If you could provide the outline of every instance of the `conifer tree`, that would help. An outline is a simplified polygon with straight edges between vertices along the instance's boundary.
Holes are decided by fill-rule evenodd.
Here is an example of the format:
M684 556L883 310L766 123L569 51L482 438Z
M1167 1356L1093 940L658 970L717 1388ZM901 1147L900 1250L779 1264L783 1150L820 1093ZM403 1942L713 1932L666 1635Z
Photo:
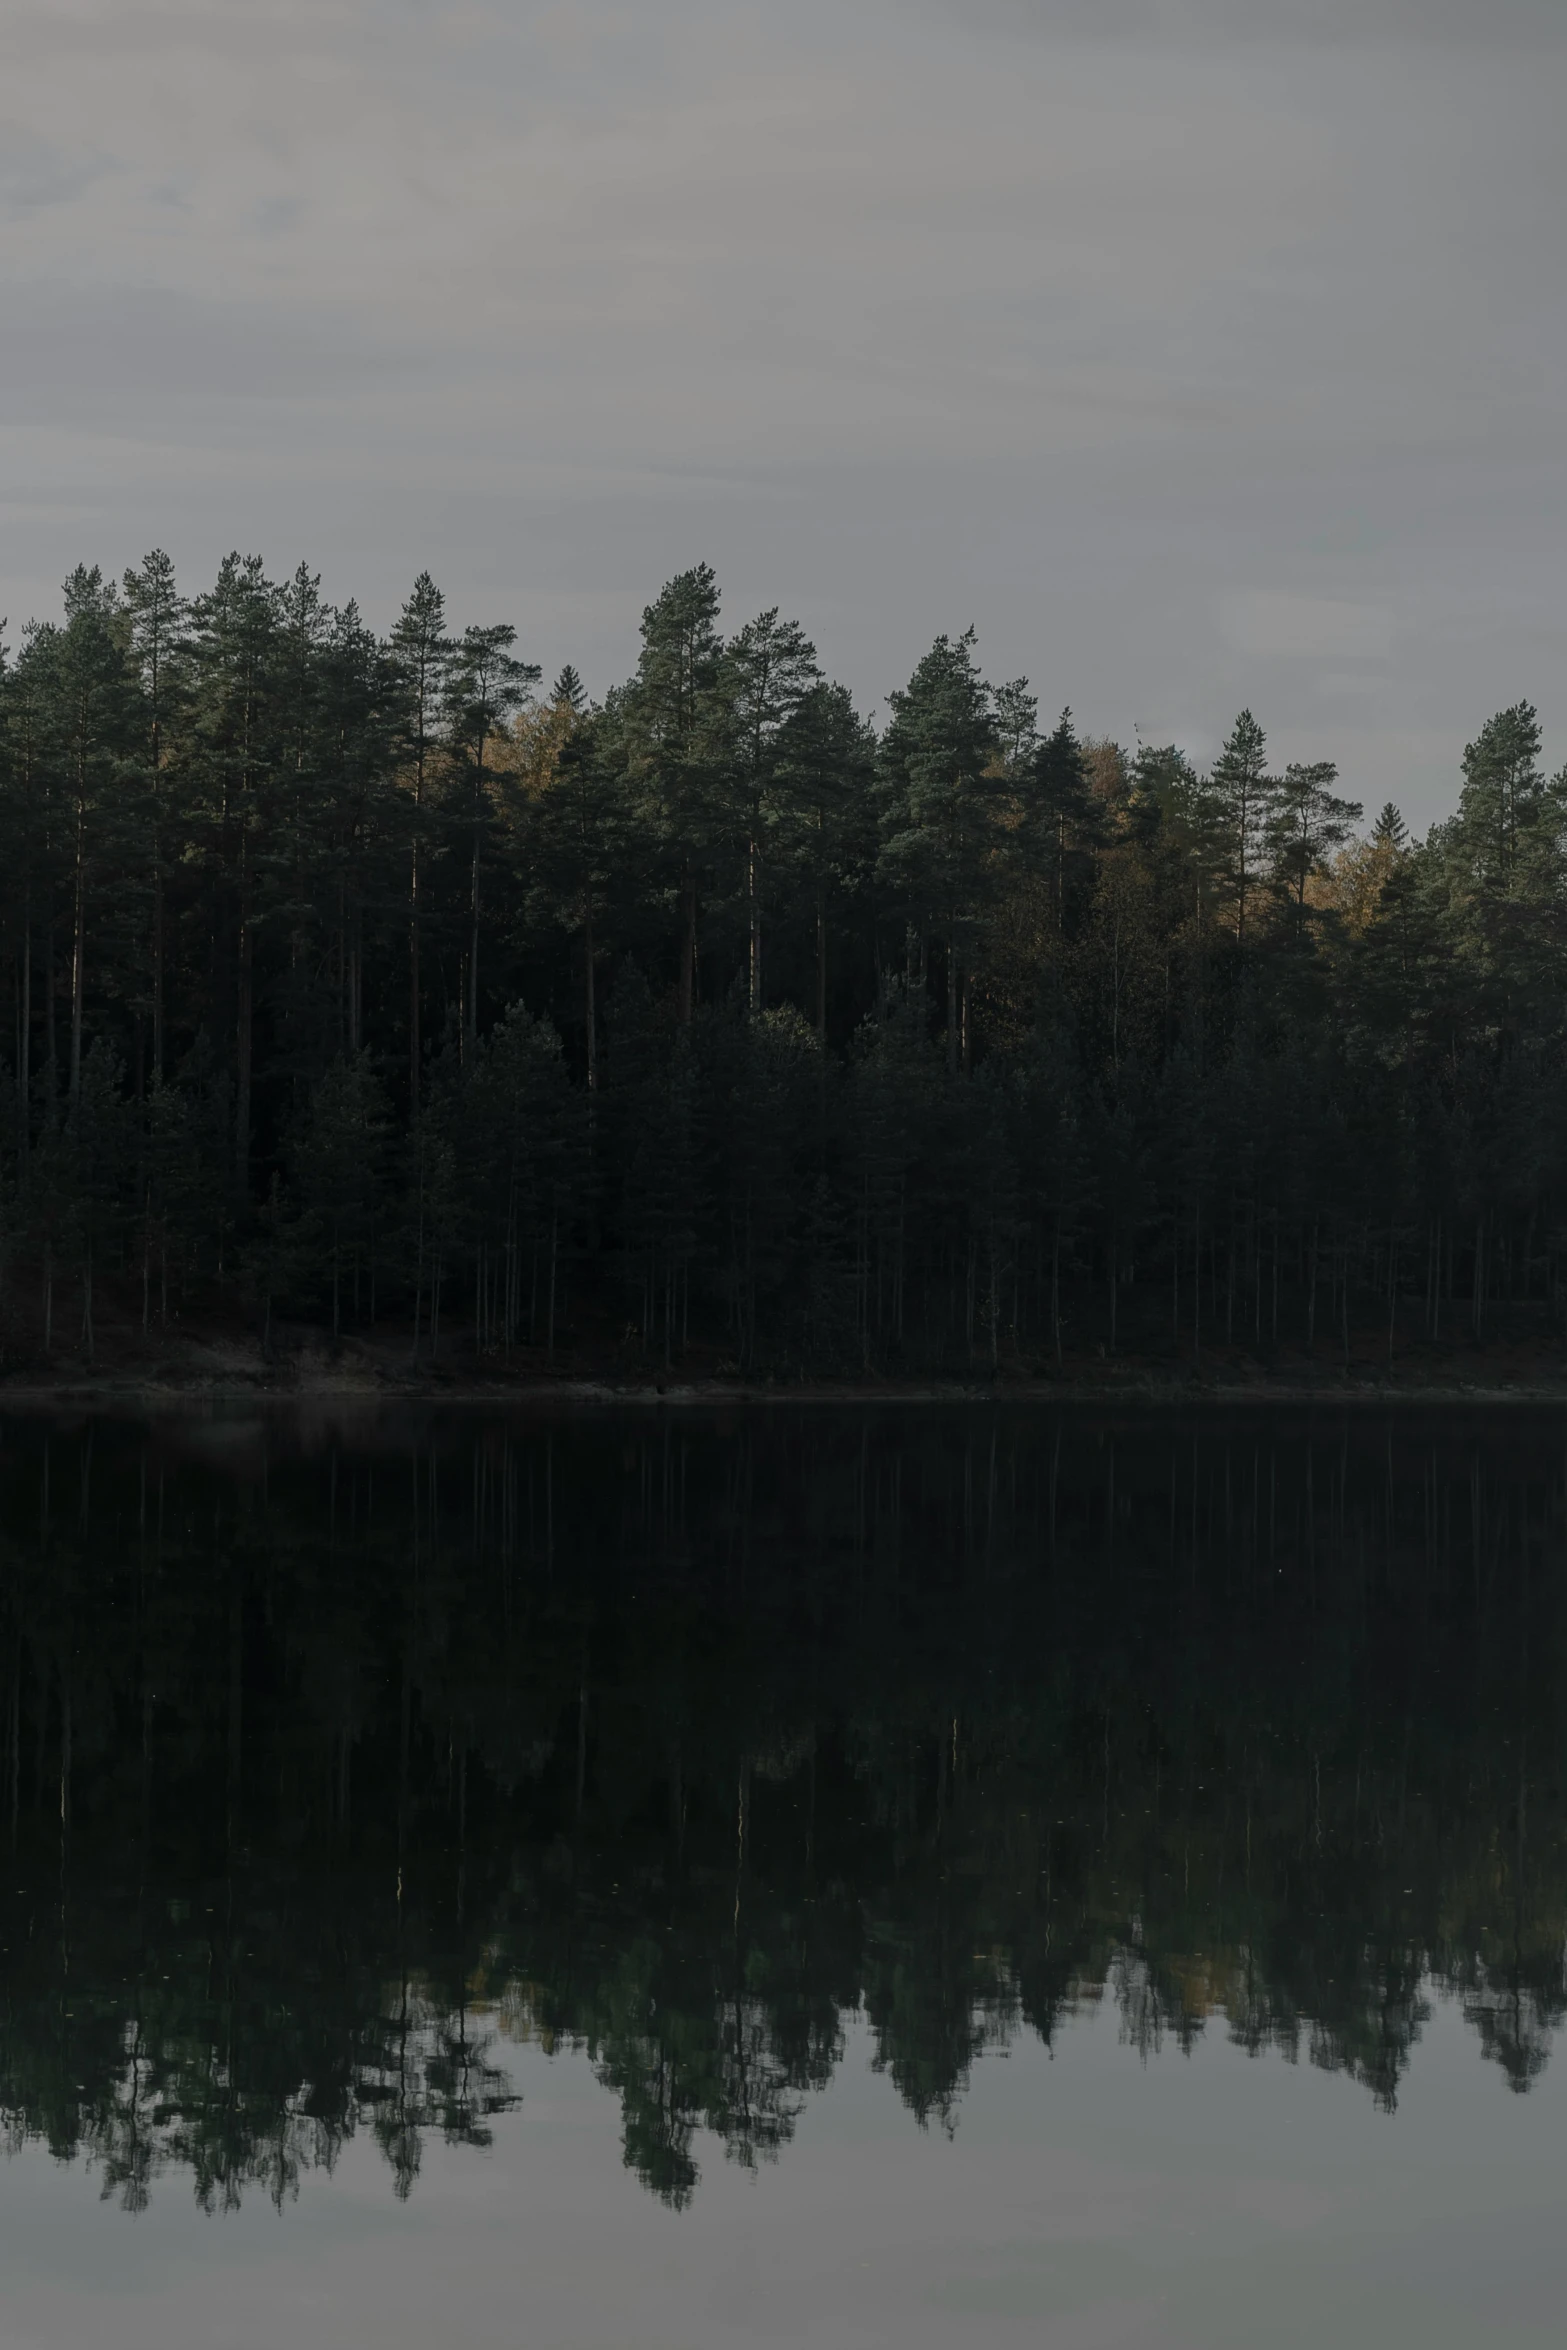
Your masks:
M879 870L902 902L913 937L939 936L945 952L947 1066L955 1071L960 1053L959 1005L964 963L976 940L982 911L993 890L1005 786L997 771L999 747L989 693L973 659L974 631L956 640L939 636L904 690L891 696L892 718L880 745L879 764L884 807Z
M534 892L556 922L581 939L582 1001L586 1081L590 1094L597 1093L599 1077L598 962L608 947L605 920L611 891L620 884L632 849L630 812L614 756L614 729L601 713L586 713L573 699L574 675L558 680L549 710L554 721L547 771L541 774L534 829Z
M814 649L797 623L781 620L776 606L746 625L725 649L720 686L727 703L734 816L743 863L746 922L746 1000L753 1017L763 1009L763 910L769 853L780 819L780 771L790 725L806 695L822 681Z
M721 678L723 648L718 629L719 596L713 571L705 563L674 577L642 615L642 648L636 673L616 711L624 739L629 786L659 851L678 911L678 1004L681 1020L689 1022L696 1001L699 887L718 833L722 777L730 746Z
M1104 811L1090 789L1086 764L1069 707L1063 710L1055 728L1037 747L1024 792L1025 848L1038 859L1048 878L1057 939L1066 938L1083 881L1092 869L1092 853L1104 836Z
M1296 935L1304 927L1307 885L1325 868L1332 853L1344 845L1363 812L1359 803L1333 795L1338 770L1332 762L1290 763L1278 783L1265 828L1265 843L1271 855L1273 880L1286 902L1292 906Z
M140 681L145 773L147 838L145 860L150 876L147 997L150 1026L150 1068L154 1087L162 1080L167 1068L165 1022L167 954L167 899L171 817L168 771L179 728L187 606L177 589L172 561L162 550L154 550L122 578L122 601L127 620L130 661Z
M269 845L277 840L284 722L281 599L257 557L225 557L215 585L191 606L192 712L187 751L194 800L196 839L208 865L205 1018L218 1033L231 1036L235 1167L240 1189L248 1182L252 1148L257 932L266 910Z
M421 1096L423 879L430 844L429 809L435 764L441 747L441 724L453 647L446 631L444 598L428 571L420 572L393 628L389 644L395 693L396 744L412 805L408 845L408 1011L409 1115L417 1119Z
M468 898L462 1034L467 1055L476 1052L479 1032L482 875L492 818L492 754L496 736L542 674L537 667L519 660L511 651L517 632L508 624L467 627L455 650L447 684L450 735L460 774L458 825L467 832Z
M56 746L70 877L70 1042L68 1092L73 1103L80 1092L84 1047L89 919L120 814L122 785L134 738L133 689L125 658L117 593L97 568L78 567L64 586L65 624L47 638L56 703Z
M1212 769L1211 784L1224 824L1228 884L1234 911L1236 941L1243 950L1247 942L1247 919L1262 870L1268 826L1277 796L1277 784L1266 767L1266 736L1249 710L1241 711Z
M830 946L834 928L857 897L863 893L874 870L877 846L876 813L873 794L876 744L871 728L856 712L846 688L820 682L801 695L789 717L778 746L777 789L782 818L778 848L803 883L811 935L814 1022L819 1041L827 1036Z

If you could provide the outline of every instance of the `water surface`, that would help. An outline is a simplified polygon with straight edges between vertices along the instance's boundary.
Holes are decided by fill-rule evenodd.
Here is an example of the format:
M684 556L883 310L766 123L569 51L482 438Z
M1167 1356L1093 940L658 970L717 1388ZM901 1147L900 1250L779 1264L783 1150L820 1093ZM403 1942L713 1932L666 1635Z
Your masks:
M0 2341L45 2345L343 2342L710 2343L1446 2341L1556 2339L1567 2144L1554 2042L1566 2011L1567 1421L1552 1413L1137 1415L1000 1407L506 1416L467 1411L0 1423L0 2115Z

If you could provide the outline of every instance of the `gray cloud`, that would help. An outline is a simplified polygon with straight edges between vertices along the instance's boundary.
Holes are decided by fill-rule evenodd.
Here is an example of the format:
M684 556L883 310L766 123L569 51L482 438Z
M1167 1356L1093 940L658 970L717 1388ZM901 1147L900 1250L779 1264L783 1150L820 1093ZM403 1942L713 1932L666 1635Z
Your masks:
M1385 43L1468 44L1492 50L1500 46L1550 47L1567 43L1567 20L1556 0L935 0L964 23L1059 38L1219 43L1230 47L1267 45L1361 47Z
M73 152L50 143L32 140L24 134L11 137L0 150L0 214L15 216L30 213L45 205L68 203L81 195L95 180L113 168L105 160L87 152Z

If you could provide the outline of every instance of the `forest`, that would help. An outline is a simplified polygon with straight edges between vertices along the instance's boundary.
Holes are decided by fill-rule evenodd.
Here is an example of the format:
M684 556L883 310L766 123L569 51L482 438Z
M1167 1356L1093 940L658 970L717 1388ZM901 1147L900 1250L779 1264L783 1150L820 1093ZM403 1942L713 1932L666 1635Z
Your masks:
M1259 720L1243 710L1206 772L1176 747L1096 741L1041 713L1027 680L987 681L973 633L938 637L874 726L777 609L726 633L707 566L674 577L645 610L635 675L593 703L569 666L547 687L505 623L450 629L440 589L422 574L384 639L302 567L281 584L237 554L188 599L160 552L118 582L77 569L57 621L28 627L0 670L0 1348L12 1372L229 1318L268 1359L300 1336L424 1369L686 1366L749 1376L929 1372L1008 1377L1096 1359L1391 1362L1401 1350L1561 1338L1567 1251L1567 1107L1558 1078L1567 1008L1567 777L1544 774L1538 716L1526 702L1493 716L1454 760L1455 812L1417 840L1390 804L1369 822L1328 759L1277 766Z

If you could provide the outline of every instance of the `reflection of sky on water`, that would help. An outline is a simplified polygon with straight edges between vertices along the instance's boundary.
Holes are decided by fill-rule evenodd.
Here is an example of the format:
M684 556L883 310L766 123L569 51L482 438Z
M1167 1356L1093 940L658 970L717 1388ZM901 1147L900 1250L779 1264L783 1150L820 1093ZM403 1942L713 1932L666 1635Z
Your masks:
M1246 2058L1214 2030L1188 2055L1143 2064L1125 2044L1112 2004L1087 2009L1049 2056L1029 2034L977 2066L953 2136L918 2129L873 2065L864 2027L851 2024L845 2062L827 2093L811 2101L782 2163L748 2175L700 2140L703 2192L678 2216L647 2195L622 2163L617 2115L582 2056L510 2050L521 2109L499 2120L491 2152L431 2146L417 2196L398 2204L382 2161L362 2140L280 2216L262 2198L208 2220L173 2181L139 2220L97 2204L95 2181L31 2148L0 2173L0 2339L35 2350L263 2350L286 2340L365 2350L522 2343L530 2350L694 2350L757 2341L930 2350L949 2343L1148 2344L1177 2350L1334 2343L1348 2350L1545 2342L1559 2304L1563 2077L1551 2074L1527 2100L1505 2095L1452 2004L1440 1996L1396 2117L1312 2066Z

